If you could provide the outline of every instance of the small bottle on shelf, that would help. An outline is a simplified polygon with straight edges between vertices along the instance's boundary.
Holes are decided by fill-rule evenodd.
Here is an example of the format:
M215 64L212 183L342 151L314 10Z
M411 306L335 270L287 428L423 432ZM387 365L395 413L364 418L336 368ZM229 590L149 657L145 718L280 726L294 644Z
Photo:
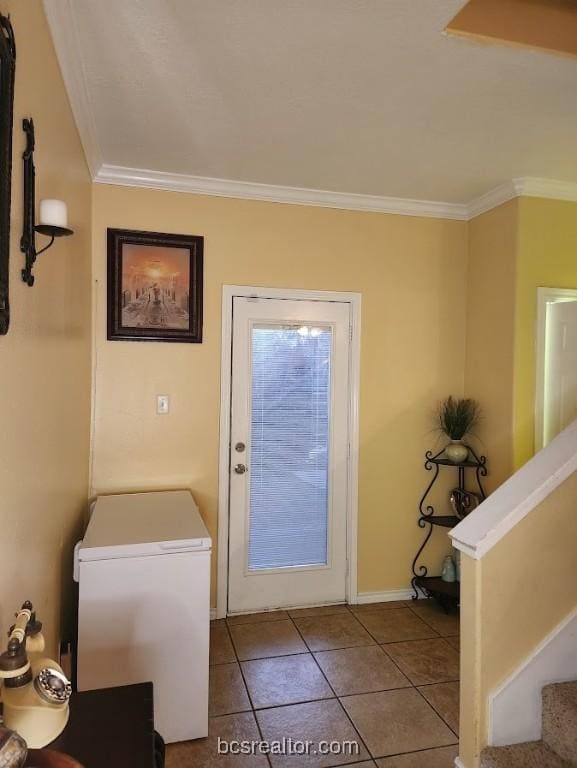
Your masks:
M452 557L449 554L444 560L442 569L441 578L444 582L452 583L456 581L456 571L455 564Z

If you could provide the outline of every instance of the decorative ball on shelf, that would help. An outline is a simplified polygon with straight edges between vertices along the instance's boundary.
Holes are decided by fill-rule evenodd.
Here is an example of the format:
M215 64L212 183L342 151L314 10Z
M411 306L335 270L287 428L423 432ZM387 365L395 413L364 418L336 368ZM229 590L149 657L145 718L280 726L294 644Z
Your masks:
M483 495L470 491L466 491L461 488L454 488L451 492L449 499L452 510L454 514L457 518L462 519L482 503L483 499Z

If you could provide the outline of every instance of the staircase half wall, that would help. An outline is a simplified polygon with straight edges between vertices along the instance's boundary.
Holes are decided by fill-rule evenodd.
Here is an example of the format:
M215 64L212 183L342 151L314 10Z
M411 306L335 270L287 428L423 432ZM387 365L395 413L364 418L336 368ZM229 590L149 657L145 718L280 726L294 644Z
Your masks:
M539 657L539 674L545 677L549 672L543 669L547 643L554 642L564 624L569 628L572 614L577 608L577 423L574 423L524 466L451 532L454 546L461 550L461 705L460 752L457 764L463 768L478 768L482 749L497 737L502 744L508 727L503 718L515 720L519 740L525 740L527 728L535 726L534 694L541 682L534 675L532 695L523 700L504 696L508 684L514 684L532 662ZM563 679L552 669L553 679Z

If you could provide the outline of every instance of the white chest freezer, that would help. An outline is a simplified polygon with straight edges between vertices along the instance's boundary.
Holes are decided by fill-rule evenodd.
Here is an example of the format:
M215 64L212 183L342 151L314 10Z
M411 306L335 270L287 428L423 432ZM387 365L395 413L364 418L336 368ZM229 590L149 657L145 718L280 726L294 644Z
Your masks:
M207 736L208 726L208 695L211 540L192 496L188 490L102 496L97 499L85 536L77 550L76 569L79 581L78 687L80 691L152 681L154 685L155 727L168 743Z

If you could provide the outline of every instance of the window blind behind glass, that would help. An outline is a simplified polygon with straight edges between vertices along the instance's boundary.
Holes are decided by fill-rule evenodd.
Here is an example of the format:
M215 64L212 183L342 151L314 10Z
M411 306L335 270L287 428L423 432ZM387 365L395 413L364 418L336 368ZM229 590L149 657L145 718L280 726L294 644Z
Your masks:
M330 327L301 326L297 327L256 325L252 330L252 376L249 538L249 570L267 569L327 563L329 423L332 332Z

